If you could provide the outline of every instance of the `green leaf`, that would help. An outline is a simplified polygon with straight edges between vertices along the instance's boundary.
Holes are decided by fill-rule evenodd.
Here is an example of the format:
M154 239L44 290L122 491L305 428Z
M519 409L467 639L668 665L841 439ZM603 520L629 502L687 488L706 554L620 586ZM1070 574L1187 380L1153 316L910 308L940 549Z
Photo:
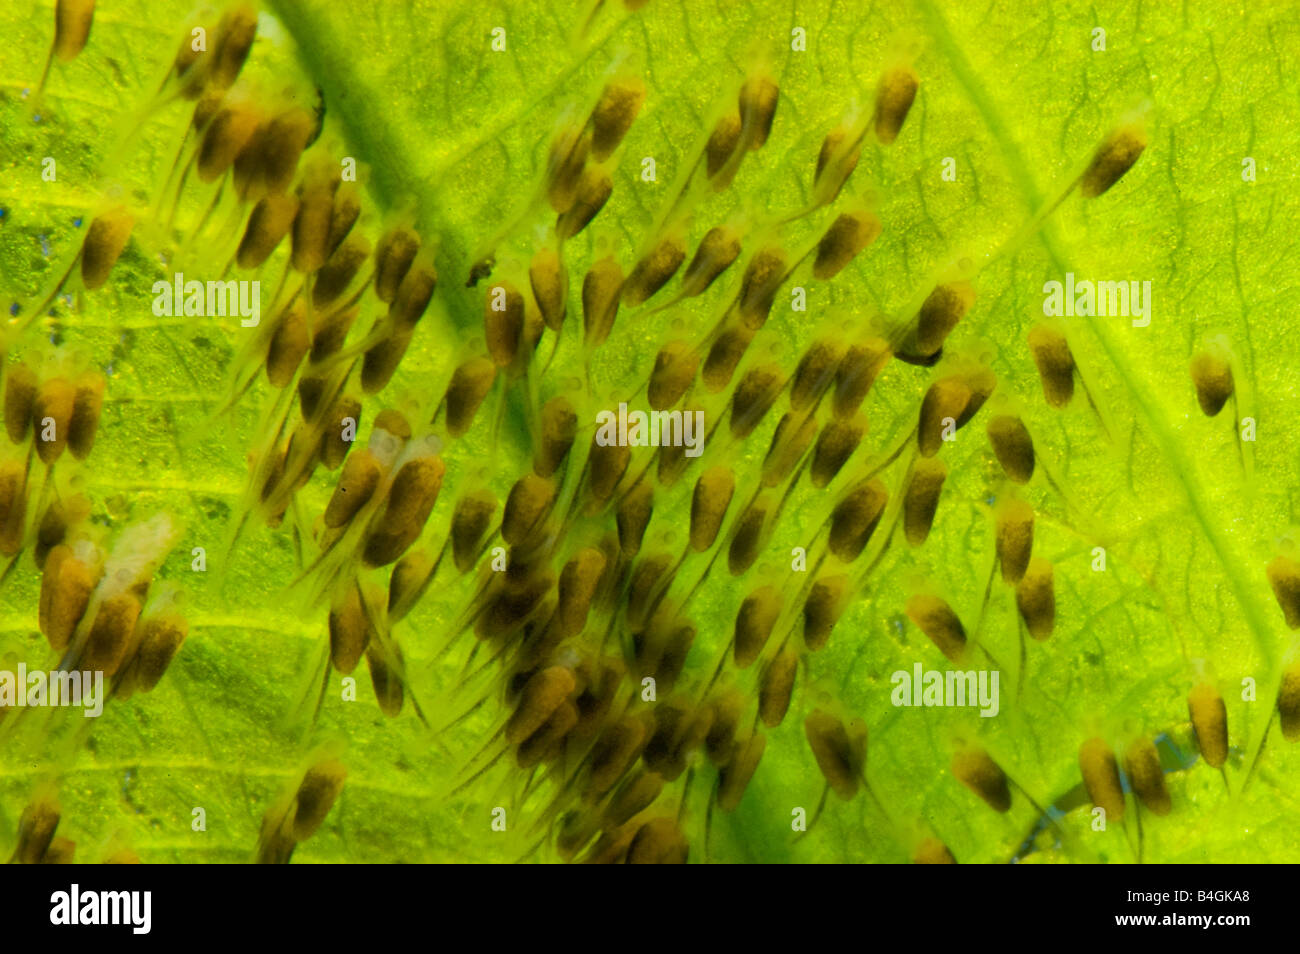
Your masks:
M736 377L755 361L775 361L789 374L814 340L844 340L871 320L886 328L904 327L938 280L968 275L978 294L945 353L985 354L1000 384L991 402L939 452L950 471L930 538L919 548L894 529L892 504L858 561L825 560L821 526L852 481L905 442L905 452L879 472L896 506L920 403L936 373L892 360L863 404L870 431L840 475L825 490L800 473L749 573L727 573L725 553L680 612L698 631L679 691L698 700L727 649L739 604L758 584L785 595L777 641L801 650L800 602L818 573L851 573L857 587L827 646L804 655L791 707L734 814L709 807L718 771L704 758L664 790L651 812L680 816L695 861L909 861L920 838L939 837L960 861L1295 861L1298 829L1289 781L1300 757L1274 725L1277 685L1295 647L1263 569L1293 545L1297 518L1295 255L1287 166L1300 144L1292 119L1300 36L1294 17L1268 5L1234 14L1183 5L1104 5L1087 11L896 2L711 5L654 0L636 12L614 2L586 5L267 1L241 85L264 101L282 93L325 112L322 154L355 158L367 195L360 229L371 239L408 214L432 248L439 288L393 381L380 395L365 398L363 441L378 410L407 412L418 431L463 359L482 352L488 280L466 287L471 266L490 247L502 277L521 287L554 213L531 205L561 123L583 119L611 74L643 78L648 96L612 167L613 195L591 225L567 245L568 318L552 363L547 330L526 379L497 384L466 436L450 441L439 418L447 477L419 547L442 548L455 500L485 484L502 500L531 463L535 406L563 393L577 408L580 425L561 500L575 491L597 414L625 402L645 407L644 386L661 345L673 338L699 342L725 313L743 268L762 241L777 239L793 255L812 246L838 214L862 201L874 208L884 232L830 282L797 267ZM279 394L261 376L230 417L214 417L251 333L232 318L155 317L152 284L180 264L194 276L216 278L230 257L245 210L225 204L199 229L213 192L190 177L173 229L158 211L191 104L174 100L145 110L187 29L190 2L100 3L86 50L71 63L54 62L42 103L34 92L53 35L52 3L21 0L0 10L0 294L28 316L78 251L89 222L109 196L138 218L131 243L103 289L55 301L52 320L22 334L13 322L6 360L90 362L109 379L94 454L83 464L64 456L52 471L60 495L82 490L92 501L91 528L109 540L163 510L184 530L156 577L181 589L191 634L155 691L110 701L99 720L71 710L12 711L0 722L0 840L13 843L19 817L41 781L54 782L78 861L96 861L127 844L146 862L244 861L252 857L265 811L292 791L319 741L340 742L348 772L345 789L320 830L296 849L296 862L553 859L552 801L571 798L583 749L572 747L550 774L520 770L497 732L510 712L496 649L464 634L444 652L490 570L461 575L445 560L435 584L394 632L407 658L411 694L438 733L412 711L383 717L362 664L354 702L331 672L317 720L308 734L291 725L290 714L311 711L326 650L328 603L296 584L338 474L321 468L277 529L254 516L226 555L245 505L248 456ZM613 334L598 350L581 343L581 277L610 253L630 271L690 173L714 121L733 104L747 71L765 64L781 88L771 139L746 155L730 189L686 189L690 255L710 227L741 220L773 230L747 238L742 258L702 296L654 311L677 292L677 278L644 307L621 308ZM992 506L1011 490L984 436L989 416L1005 404L1023 416L1038 459L1034 478L1016 493L1035 507L1034 552L1054 565L1056 625L1039 643L1022 634L1013 592L994 574ZM1151 322L1076 316L1064 320L1087 391L1062 410L1047 406L1025 336L1041 318L1047 281L1150 281ZM717 463L736 470L737 492L718 548L757 489L784 396L752 435L732 441L726 423L727 391L689 399L719 428L700 459L672 487L655 483L655 508L642 553L686 548L694 478ZM998 669L1000 710L990 718L971 708L893 704L895 673L952 668L903 611L910 594L925 588L948 600L978 647L961 669ZM1120 750L1134 737L1160 738L1173 810L1097 830L1080 789L1079 744L1095 734ZM910 60L921 87L898 137L890 146L869 137L852 177L834 205L774 226L806 207L822 140L842 119L870 112L882 70L900 57ZM825 787L804 734L804 718L817 707L865 721L870 789L848 802L831 795L806 837L795 838L792 811L814 817ZM37 627L40 574L24 551L0 586L0 669L48 669L59 663ZM1149 144L1114 187L1094 199L1069 190L1104 137L1127 117L1142 115ZM998 815L951 775L954 745L978 741L1013 780L1011 810ZM1186 696L1207 679L1225 699L1231 751L1223 774L1199 759ZM1187 365L1213 339L1235 354L1236 397L1213 418L1201 414ZM582 514L567 527L552 562L615 531L613 510ZM574 649L631 645L622 616L598 606ZM710 564L692 553L676 569L670 598L681 603ZM761 667L724 666L721 682L745 693L750 720ZM266 307L284 266L284 248L260 272ZM384 312L369 292L351 341ZM629 475L650 466L653 449L634 449ZM807 547L807 573L790 569L792 548ZM210 571L191 571L192 548L205 547ZM24 461L28 450L5 442L0 460ZM806 289L807 311L791 308L791 287ZM493 808L508 812L505 833L491 829ZM388 568L360 572L385 587ZM54 182L42 179L43 158L58 168Z

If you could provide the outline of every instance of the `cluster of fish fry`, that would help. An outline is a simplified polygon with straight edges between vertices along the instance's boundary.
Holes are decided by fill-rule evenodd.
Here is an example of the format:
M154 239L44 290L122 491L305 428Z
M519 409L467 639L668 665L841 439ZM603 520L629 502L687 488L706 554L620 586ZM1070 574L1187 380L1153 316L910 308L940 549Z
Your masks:
M365 658L378 703L389 718L412 708L427 726L398 638L426 639L400 627L438 577L446 555L475 588L438 655L473 631L465 672L483 651L504 704L498 730L466 764L462 787L507 758L524 778L522 798L544 789L530 829L567 861L681 862L707 854L712 811L736 811L796 693L802 664L823 648L890 545L923 546L939 510L948 473L941 450L991 402L984 433L1007 484L993 510L997 565L1030 637L1047 641L1056 626L1054 564L1034 552L1035 508L1014 491L1039 476L1056 486L1012 397L1003 393L984 353L948 343L979 294L975 271L953 272L929 288L912 315L850 322L814 339L790 371L750 346L762 335L777 296L808 260L813 281L833 281L883 230L868 198L840 199L865 147L890 148L904 125L921 81L909 60L884 68L872 106L829 130L814 161L808 205L777 222L742 216L707 228L688 255L698 197L729 189L742 163L769 142L782 94L772 73L760 63L727 95L629 266L603 247L581 275L581 329L570 324L570 244L596 220L612 195L622 145L651 93L635 74L610 75L581 114L556 130L533 198L477 249L465 285L483 290L482 339L418 412L382 406L364 421L405 357L437 291L436 248L406 214L376 215L310 106L271 99L239 80L257 38L257 4L232 0L214 23L191 24L150 109L179 98L195 103L173 167L148 214L112 202L94 216L79 254L16 325L22 343L80 264L80 289L101 288L142 220L171 241L183 191L194 174L209 203L168 266L213 259L248 276L277 276L266 322L245 334L223 410L249 394L263 371L270 390L225 559L248 518L291 529L314 548L298 582L329 629L315 705L318 712L332 671L349 676ZM90 453L106 387L103 374L56 353L37 371L21 361L5 366L4 413L8 438L28 456L0 463L0 552L14 560L29 545L43 574L39 625L66 667L104 670L118 698L155 686L187 634L175 591L149 582L179 533L165 516L124 530L110 553L85 522L90 502L58 488L55 466L65 447L78 462ZM705 295L731 274L710 327L665 342L636 393L656 415L704 413L704 461L671 444L647 452L587 437L591 360L616 327ZM823 522L807 530L807 564L748 590L729 634L702 640L691 614L720 555L731 577L745 577L764 554L790 494L803 475L833 498ZM443 449L485 422L479 413L491 392L523 409L533 460L500 501L491 488L449 473ZM332 751L314 758L266 814L256 858L282 863L321 826L343 787L347 770ZM805 737L826 788L846 801L868 792L866 724L821 704L804 716ZM914 421L892 446L857 456L869 431L865 405L881 375L913 373L930 375ZM1079 383L1106 431L1062 323L1042 320L1026 336L1048 406L1067 407ZM1147 137L1136 120L1108 134L1071 188L1090 200L1106 193L1141 157ZM915 592L904 612L954 666L985 650L941 595ZM1008 812L1016 783L973 741L953 754L951 774L997 812ZM1119 822L1126 804L1119 763L1109 742L1093 737L1078 752L1088 798ZM42 793L23 816L18 861L71 860L52 793ZM1189 712L1204 761L1220 769L1228 756L1226 708L1208 681L1190 693ZM1127 744L1122 771L1145 809L1163 815L1172 806L1151 736ZM1215 416L1233 395L1232 356L1217 345L1195 356L1190 373L1202 411ZM50 61L75 58L89 37L94 2L59 0ZM536 354L549 332L553 358L563 336L577 337L589 387L556 381ZM1289 625L1300 629L1300 563L1280 554L1267 569ZM754 479L726 461L759 427L786 400ZM1300 738L1300 665L1290 667L1277 702L1287 739ZM336 473L323 515L306 520L296 496L319 469ZM498 251L543 213L548 227L525 267ZM944 842L921 821L907 849L917 862L954 862ZM782 229L837 204L814 243L791 249ZM677 553L648 532L657 510L666 525L679 499L686 544ZM703 834L691 830L689 801L697 779L708 785ZM442 533L431 520L445 484L459 489ZM27 487L33 452L46 471L30 509ZM674 488L695 469L687 501Z

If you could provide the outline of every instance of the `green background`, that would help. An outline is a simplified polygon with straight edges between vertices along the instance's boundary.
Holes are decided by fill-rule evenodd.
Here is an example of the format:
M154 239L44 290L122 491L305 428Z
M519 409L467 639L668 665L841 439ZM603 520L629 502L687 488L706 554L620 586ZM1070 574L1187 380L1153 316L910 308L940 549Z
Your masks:
M808 311L791 311L787 287L750 351L792 368L807 342L872 314L905 320L945 267L965 257L979 263L1068 182L1108 130L1132 109L1146 108L1149 145L1135 168L1098 200L1069 196L1033 239L979 273L977 301L951 339L955 347L986 343L1004 392L1017 402L1063 495L1038 476L1025 493L1039 512L1036 552L1055 561L1059 620L1050 642L1031 645L1021 698L1004 671L1002 713L892 707L890 673L944 659L901 612L911 588L932 585L969 621L977 613L993 548L986 503L1001 481L978 419L943 454L951 470L934 532L923 548L891 547L824 650L807 660L793 704L735 815L714 812L710 858L743 861L905 861L927 827L963 862L1008 861L1039 817L1022 794L998 817L948 773L954 738L977 738L1040 806L1078 785L1077 748L1083 738L1165 734L1192 753L1185 694L1203 671L1225 694L1233 751L1225 780L1199 761L1168 776L1174 812L1144 821L1145 861L1296 861L1300 830L1293 793L1300 755L1274 728L1249 789L1239 790L1270 713L1280 664L1293 645L1262 568L1297 522L1295 203L1300 22L1295 5L916 3L651 2L635 14L606 2L579 41L580 12L564 4L273 0L241 81L326 103L324 144L361 162L368 183L365 226L371 239L403 208L438 247L439 290L393 383L365 405L363 433L379 408L431 409L457 361L481 349L484 287L462 287L474 249L533 194L558 119L581 114L613 67L644 77L647 102L622 147L610 203L566 251L573 284L566 336L538 394L571 393L584 423L643 383L664 340L702 334L739 281L739 263L704 296L666 313L624 310L583 391L578 286L588 264L608 250L629 268L677 178L757 57L768 61L782 93L769 143L746 158L732 187L695 206L689 244L736 212L765 220L805 204L822 136L854 107L869 108L882 67L895 50L913 51L921 90L896 143L868 146L837 207L868 196L884 224L882 237L830 283L814 281L806 264L789 282L807 288ZM270 391L263 379L241 403L233 426L207 427L244 333L233 320L154 318L149 289L207 198L191 184L174 235L143 222L105 289L57 307L57 346L88 357L110 377L99 437L86 465L60 461L57 479L82 484L107 531L166 509L186 528L160 575L186 590L191 637L156 691L112 704L74 755L57 756L49 739L9 739L0 753L0 842L10 842L33 785L53 774L79 861L97 861L116 835L148 862L247 861L265 808L301 770L302 747L281 722L323 649L326 608L283 595L297 568L291 533L250 524L215 585L230 521L238 516L251 440ZM17 0L0 12L0 294L28 305L78 246L87 220L114 189L137 211L151 205L189 116L187 103L154 109L128 150L114 149L115 133L148 100L181 37L190 2L100 2L88 48L74 63L55 65L38 122L28 107L53 31L52 3ZM398 631L419 697L435 723L494 697L454 731L432 740L411 713L385 720L359 668L357 703L340 702L335 675L317 734L346 741L347 787L322 829L293 855L300 862L514 860L537 840L526 832L542 799L518 805L522 774L504 763L454 795L458 768L490 740L504 713L492 672L453 693L467 643L433 662L475 583L449 569ZM1045 406L1024 337L1040 313L1044 281L1084 277L1153 282L1152 324L1075 319L1070 342L1116 432L1109 444L1081 398L1062 413ZM800 481L758 566L738 580L716 568L690 612L700 631L687 679L706 680L743 596L759 582L785 580L791 546L806 545L852 465L827 492ZM830 803L808 838L794 842L791 808L814 808L823 790L801 723L816 704L864 718L872 733L868 775L890 818L865 797ZM438 546L458 492L482 480L502 498L530 458L517 392L494 439L495 391L470 432L447 451L448 478L424 539ZM1257 421L1252 479L1242 473L1229 413L1210 420L1198 411L1186 363L1208 338L1224 334L1241 360L1240 413ZM39 574L26 554L0 589L0 658L48 667L51 654L35 627ZM865 459L911 428L929 372L893 362L868 397ZM1029 861L1134 860L1129 832L1093 833L1075 810L1064 846L1045 836ZM658 494L647 545L684 546L692 478ZM1018 653L1014 600L998 582L981 632L985 646L1010 666ZM752 491L777 412L740 446L711 446L703 461L735 465L741 491ZM534 214L498 252L500 275L525 266L550 217ZM683 822L699 861L712 768L700 767ZM824 209L781 232L789 249L813 242L835 213ZM309 524L328 499L334 476L320 470L298 499ZM489 811L510 806L510 830L491 832ZM208 549L209 573L189 572L193 546ZM25 341L9 355L38 360L48 346ZM693 557L678 576L684 590L704 564ZM44 156L57 159L57 182L40 179ZM644 156L655 158L657 183L640 180ZM1090 569L1096 545L1107 547L1107 571ZM207 831L191 831L193 807L206 809ZM807 50L791 51L792 28L806 29ZM496 26L506 28L507 51L490 50ZM1241 701L1245 677L1258 683L1258 701ZM222 267L200 249L195 272ZM940 178L945 157L956 159L956 181ZM1256 182L1242 181L1244 157L1255 159Z

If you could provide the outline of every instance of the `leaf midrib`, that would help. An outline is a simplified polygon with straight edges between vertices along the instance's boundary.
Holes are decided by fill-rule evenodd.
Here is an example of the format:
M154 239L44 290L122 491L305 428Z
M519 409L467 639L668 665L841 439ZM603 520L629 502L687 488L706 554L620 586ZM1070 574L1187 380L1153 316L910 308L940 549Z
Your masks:
M1204 535L1211 545L1237 600L1250 625L1256 646L1267 665L1273 667L1278 659L1275 642L1268 637L1272 629L1262 615L1261 606L1268 601L1250 597L1250 584L1241 568L1251 563L1211 520L1207 501L1191 469L1191 462L1180 446L1170 424L1157 413L1155 397L1117 347L1113 337L1103 323L1092 322L1087 325L1115 368L1170 467L1175 481L1182 490ZM916 0L930 25L938 44L947 55L955 75L982 116L1004 159L1014 175L1029 208L1035 211L1043 201L1023 155L1008 133L1000 115L932 0ZM1042 241L1054 265L1063 272L1070 268L1066 253L1060 246L1049 221L1041 229Z

